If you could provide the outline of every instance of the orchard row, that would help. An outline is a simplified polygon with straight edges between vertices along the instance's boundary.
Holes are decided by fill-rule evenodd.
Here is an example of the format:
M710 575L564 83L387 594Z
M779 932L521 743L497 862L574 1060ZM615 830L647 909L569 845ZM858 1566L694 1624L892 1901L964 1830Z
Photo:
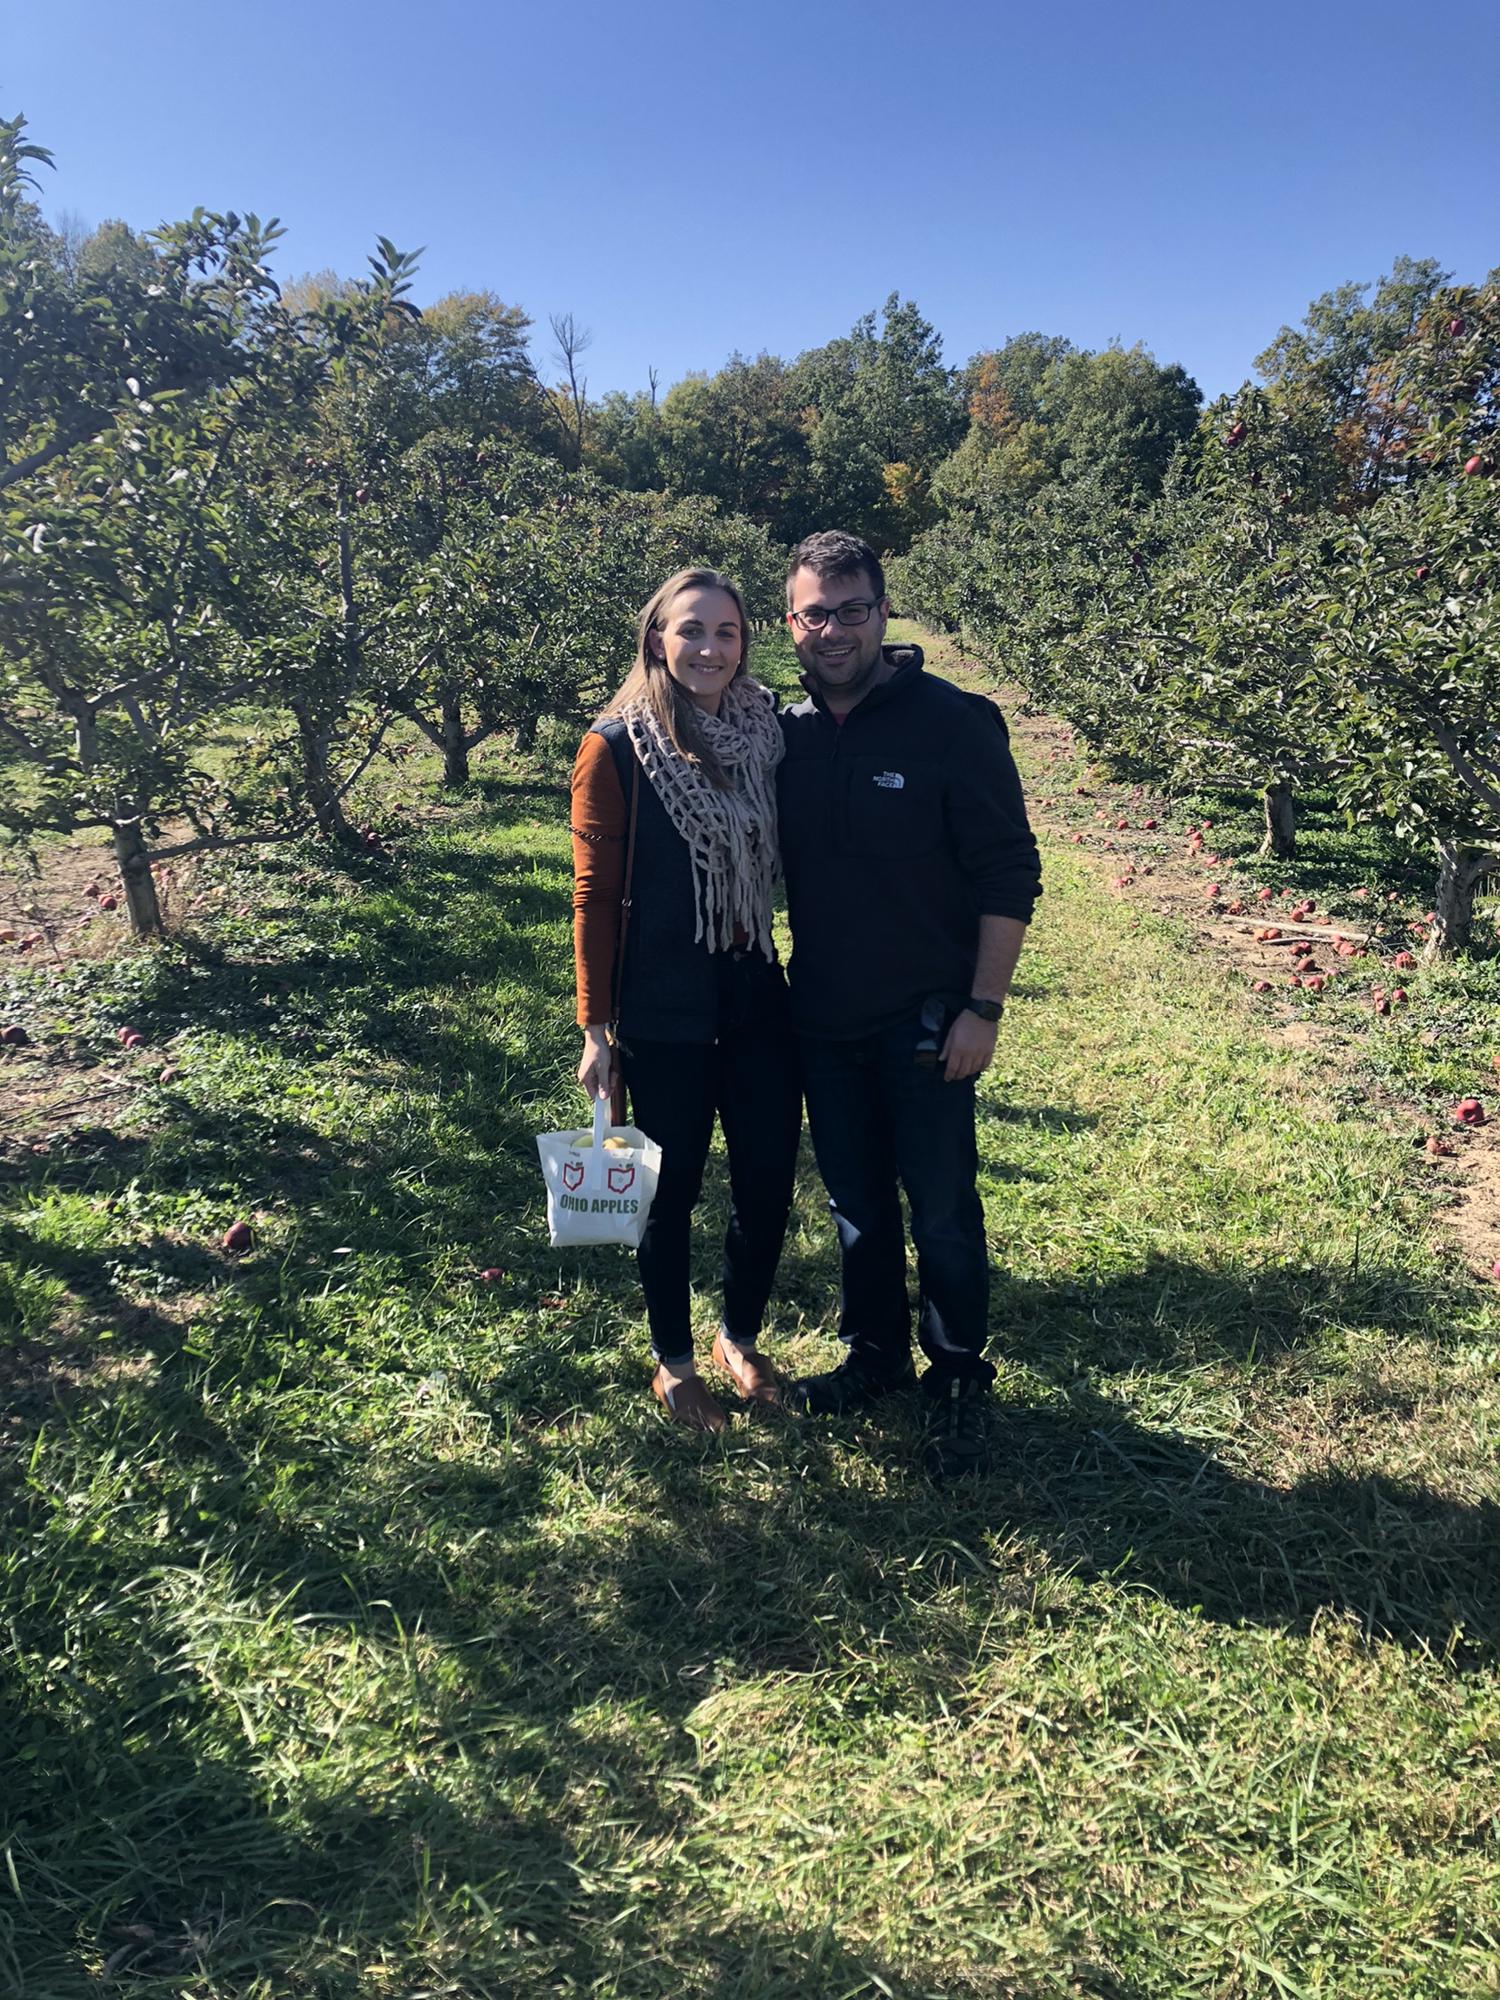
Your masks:
M104 829L112 843L134 932L158 930L163 867L184 854L308 835L370 846L347 816L351 790L404 723L440 748L448 783L464 783L474 747L501 730L528 744L545 718L589 713L629 663L633 613L664 574L690 560L711 561L741 578L755 617L776 609L780 555L761 525L723 513L712 499L623 492L519 439L504 395L515 357L503 341L476 352L473 321L420 317L408 301L413 262L382 239L365 280L290 303L271 280L267 260L279 231L251 216L196 214L140 251L81 274L56 258L25 192L44 156L17 121L0 126L0 357L6 388L0 518L0 826L19 838Z
M963 634L970 647L1041 707L1069 720L1095 755L1117 758L1168 789L1258 788L1266 805L1265 854L1284 858L1295 849L1298 797L1313 788L1351 818L1376 819L1431 855L1436 875L1428 953L1445 957L1471 943L1475 888L1500 862L1500 288L1430 295L1395 342L1340 384L1314 370L1242 394L1206 414L1192 448L1179 453L1157 497L1132 500L1086 477L1049 487L1023 504L975 506L926 532L893 570L902 608Z

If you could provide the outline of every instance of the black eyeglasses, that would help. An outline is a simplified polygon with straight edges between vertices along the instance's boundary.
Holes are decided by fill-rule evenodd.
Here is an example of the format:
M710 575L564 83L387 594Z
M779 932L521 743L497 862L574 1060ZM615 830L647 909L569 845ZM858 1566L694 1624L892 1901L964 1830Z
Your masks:
M804 611L794 611L789 614L792 620L804 630L815 631L823 629L831 617L844 627L858 627L867 622L878 601L852 600L836 607L813 606Z

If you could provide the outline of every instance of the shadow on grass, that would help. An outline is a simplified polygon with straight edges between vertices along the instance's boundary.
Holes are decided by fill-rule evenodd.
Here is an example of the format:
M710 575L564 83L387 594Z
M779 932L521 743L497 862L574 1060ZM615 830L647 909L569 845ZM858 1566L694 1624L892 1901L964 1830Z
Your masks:
M899 1401L859 1425L828 1429L737 1422L721 1444L680 1435L610 1389L614 1334L565 1325L462 1364L439 1389L406 1382L375 1453L362 1452L326 1400L349 1389L354 1357L298 1352L296 1294L250 1266L210 1352L159 1348L156 1375L117 1394L105 1426L116 1463L145 1469L148 1505L124 1499L110 1537L73 1539L38 1492L35 1587L11 1629L32 1658L72 1661L67 1674L31 1675L11 1706L11 1743L37 1755L10 1788L5 1829L34 1898L17 1993L49 1993L113 1953L126 1990L166 1994L187 1971L227 1992L252 1973L274 1990L354 1998L371 1963L459 1995L580 1990L628 1994L981 1994L993 1985L867 1960L825 1934L676 1906L689 1889L671 1857L693 1850L705 1801L689 1736L702 1698L753 1679L848 1677L851 1660L890 1663L938 1696L968 1672L988 1598L1024 1618L1038 1558L1058 1577L1147 1592L1211 1620L1303 1631L1328 1614L1463 1662L1495 1653L1500 1509L1459 1504L1385 1478L1312 1477L1283 1492L1231 1468L1211 1446L1141 1424L1124 1406L1086 1389L1001 1413L993 1475L940 1495L916 1473L916 1419ZM1031 1552L1018 1595L1001 1562L972 1564L997 1535ZM975 1610L969 1625L931 1621L927 1608L957 1589ZM369 1662L361 1682L322 1684L329 1655ZM1105 1975L1034 1991L1125 1994ZM455 1458L454 1425L484 1448ZM281 1651L252 1643L275 1625ZM69 1606L91 1606L81 1635Z
M675 1855L692 1851L713 1792L690 1743L702 1699L752 1681L897 1674L937 1705L969 1672L990 1604L1026 1620L1040 1557L1058 1579L1149 1593L1214 1621L1303 1631L1329 1614L1463 1663L1495 1656L1500 1509L1462 1505L1385 1478L1311 1477L1284 1491L1235 1471L1201 1443L1141 1424L1121 1405L1089 1391L1000 1413L994 1474L940 1495L915 1474L916 1422L901 1402L837 1430L740 1422L718 1443L671 1432L638 1406L601 1429L558 1421L599 1407L597 1355L575 1340L451 1385L448 1404L376 1457L314 1452L268 1401L219 1423L206 1414L207 1363L187 1357L116 1405L110 1436L123 1464L172 1463L152 1541L128 1518L104 1546L61 1544L16 1637L45 1658L87 1652L87 1671L33 1678L13 1708L14 1744L45 1746L45 1770L25 1771L9 1802L20 1866L59 1899L49 1939L30 1939L40 1993L66 1927L101 1954L136 1939L130 1977L147 1993L192 1949L213 1977L251 1969L278 1990L354 1995L369 1962L455 1975L452 1991L825 1994L993 1991L862 1960L826 1938L717 1911L705 1928L679 1918ZM493 1425L504 1443L476 1463L443 1456L446 1418ZM1017 1583L988 1551L996 1538L1031 1555ZM87 1590L88 1640L72 1635L66 1603ZM965 1618L928 1615L957 1591ZM1123 1993L1101 1975L1070 1990ZM326 1663L364 1661L357 1682ZM61 1804L75 1831L48 1831Z
M694 1713L706 1696L760 1679L838 1677L887 1661L938 1699L967 1670L990 1606L1029 1619L1032 1584L982 1556L999 1535L1057 1581L1056 1618L1078 1581L1149 1593L1209 1620L1302 1632L1324 1616L1467 1664L1497 1650L1497 1514L1387 1479L1314 1476L1284 1491L1236 1470L1214 1446L1141 1423L1122 1403L1079 1387L1000 1412L994 1472L942 1495L918 1475L916 1418L899 1403L842 1430L737 1424L714 1444L663 1427L637 1384L625 1401L618 1321L638 1315L629 1260L601 1262L559 1294L560 1258L541 1249L528 1101L548 1085L536 1055L404 1007L438 984L493 981L499 952L539 1005L567 1018L557 953L520 948L557 910L549 871L442 852L362 910L353 959L315 943L288 956L162 974L161 1020L186 1010L253 1038L332 1030L355 1052L396 1053L442 1121L331 1137L274 1105L165 1099L151 1136L18 1163L9 1186L113 1198L229 1187L297 1208L295 1236L238 1264L158 1230L126 1250L52 1242L8 1225L0 1251L57 1275L150 1371L55 1398L36 1380L0 1478L14 1533L12 1767L0 1827L33 1895L1 1937L26 1996L85 1989L85 1963L111 1959L123 1990L360 1995L368 1991L773 1996L996 1994L993 1978L868 1961L826 1931L746 1918L725 1886L696 1896L693 1854L712 1795L694 1750ZM1338 1322L1435 1335L1436 1298L1386 1272L1238 1273L1155 1259L1096 1286L1000 1289L1001 1344L1040 1371L1179 1364L1314 1340ZM455 1255L491 1249L496 1233L522 1329L475 1317L416 1353L380 1346L386 1283L425 1303ZM834 1283L830 1242L789 1253L782 1299L825 1307ZM1125 1995L1105 1972L1052 1967L1035 1992ZM443 928L452 899L498 910L493 922ZM949 1594L971 1599L977 1618L932 1619ZM699 1230L700 1275L714 1264L708 1229Z
M991 1349L995 1357L1024 1362L1048 1374L1184 1368L1222 1360L1275 1363L1282 1356L1326 1341L1344 1329L1373 1329L1393 1339L1420 1339L1437 1346L1459 1335L1461 1292L1441 1272L1426 1279L1409 1270L1371 1263L1268 1264L1262 1268L1149 1254L1137 1266L1105 1277L1036 1284L997 1270L992 1283Z

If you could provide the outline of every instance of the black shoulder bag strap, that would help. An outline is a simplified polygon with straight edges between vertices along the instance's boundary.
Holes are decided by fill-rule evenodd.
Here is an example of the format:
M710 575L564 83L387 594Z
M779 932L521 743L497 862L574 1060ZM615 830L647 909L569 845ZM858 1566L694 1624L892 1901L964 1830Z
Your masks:
M632 905L633 873L640 784L640 760L632 754L632 767L627 839L619 924L612 980L610 1038L613 1053L611 1068L611 1122L615 1125L626 1124L626 1095L620 1054L619 1022L625 953Z

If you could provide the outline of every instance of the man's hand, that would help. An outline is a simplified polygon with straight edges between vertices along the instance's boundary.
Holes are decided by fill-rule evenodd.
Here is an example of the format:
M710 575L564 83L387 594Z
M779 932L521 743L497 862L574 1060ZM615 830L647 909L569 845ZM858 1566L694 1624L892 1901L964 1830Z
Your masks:
M992 1060L997 1036L997 1024L986 1022L966 1008L959 1012L951 1026L940 1052L944 1081L964 1080L981 1074Z

